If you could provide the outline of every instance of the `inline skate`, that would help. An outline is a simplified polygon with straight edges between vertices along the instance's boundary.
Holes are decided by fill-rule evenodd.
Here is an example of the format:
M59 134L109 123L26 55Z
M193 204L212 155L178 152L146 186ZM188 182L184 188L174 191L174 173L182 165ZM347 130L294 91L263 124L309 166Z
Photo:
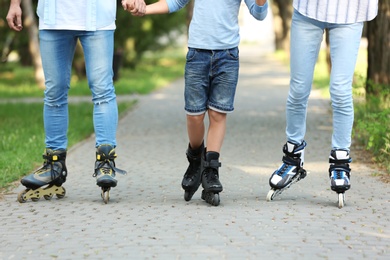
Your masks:
M304 140L300 145L296 145L292 143L288 142L283 146L283 151L284 155L282 159L283 163L270 177L269 182L271 188L267 195L266 200L269 201L273 200L277 195L281 194L284 190L288 189L291 185L297 182L306 177L306 170L303 169L304 157L304 151L306 144Z
M200 185L201 181L201 156L204 148L204 144L203 141L200 147L196 149L192 149L189 143L188 148L186 154L189 164L189 165L183 177L183 179L181 185L184 190L185 191L184 196L185 201L190 201L194 194L198 189Z
M351 186L350 183L350 174L351 170L348 164L352 162L352 160L349 155L349 151L345 150L332 150L329 157L329 161L330 165L329 170L329 175L331 182L331 189L338 194L338 207L341 208L345 205L345 191L349 190Z
M210 151L211 152L206 152L202 156L201 167L202 173L201 177L202 185L203 189L201 197L204 200L208 203L214 206L218 206L220 202L219 194L223 189L223 188L219 180L219 175L218 168L221 167L221 163L219 161L219 153Z
M104 144L97 147L96 154L95 171L92 177L96 177L96 183L101 189L101 196L105 204L107 204L109 200L110 196L109 195L110 189L117 186L116 173L127 174L127 172L123 170L119 169L115 167L115 163L114 161L117 156L115 152L115 148L110 145Z
M21 184L27 188L20 192L17 198L20 203L23 203L30 199L35 202L39 200L42 196L47 200L52 199L53 195L60 199L64 197L66 193L65 188L61 185L66 181L67 173L67 169L65 164L66 154L66 150L59 150L45 149L43 156L44 161L43 166L34 172L25 177L21 180Z

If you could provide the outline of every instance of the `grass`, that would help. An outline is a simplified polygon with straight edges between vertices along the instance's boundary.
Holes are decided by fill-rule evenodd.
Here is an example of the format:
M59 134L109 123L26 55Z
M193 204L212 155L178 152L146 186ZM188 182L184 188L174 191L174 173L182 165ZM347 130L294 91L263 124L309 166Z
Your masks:
M0 148L1 152L0 161L0 190L9 187L11 183L18 180L41 165L43 161L41 156L44 150L43 103L20 103L0 103ZM135 70L124 68L120 71L120 78L115 83L117 95L132 94L146 94L156 89L163 87L173 80L183 75L185 58L184 53L176 52L163 52L156 55L148 55ZM13 62L0 66L0 95L1 99L29 97L43 97L43 91L35 84L33 68L21 67ZM93 107L92 103L69 103L68 149L77 143L89 137L93 132L92 113ZM73 76L69 96L91 96L86 79L78 79ZM117 105L120 116L133 107L134 102L123 102Z

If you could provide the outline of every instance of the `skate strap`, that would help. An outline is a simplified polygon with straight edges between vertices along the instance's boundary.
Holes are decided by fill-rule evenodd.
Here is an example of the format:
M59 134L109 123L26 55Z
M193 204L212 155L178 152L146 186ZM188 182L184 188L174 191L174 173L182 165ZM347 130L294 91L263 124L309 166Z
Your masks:
M102 153L101 154L97 153L96 155L96 159L99 161L108 161L106 160L114 161L112 160L116 159L117 155L116 153L112 154L108 154Z
M343 171L349 174L351 170L348 164L331 164L329 168L329 173L333 172L334 171Z
M352 158L344 159L337 159L329 158L329 163L338 164L347 164L352 162Z
M62 159L63 160L65 159L65 155L63 154L53 154L47 153L42 155L43 159L49 162L53 162L58 161Z
M201 154L197 155L192 155L192 154L187 152L187 158L189 162L193 161L194 162L199 162L201 159Z
M217 160L213 160L209 161L204 161L204 167L207 168L211 168L218 169L216 168L221 167L221 163Z
M282 161L287 164L289 165L296 166L297 166L297 167L301 165L301 159L298 157L292 157L285 155L284 157L283 155Z

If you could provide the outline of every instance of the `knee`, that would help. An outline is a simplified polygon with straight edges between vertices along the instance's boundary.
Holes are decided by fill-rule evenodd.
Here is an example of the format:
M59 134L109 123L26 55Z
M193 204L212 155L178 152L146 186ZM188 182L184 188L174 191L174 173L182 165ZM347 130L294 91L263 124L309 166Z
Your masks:
M199 125L203 124L204 116L206 115L202 114L200 115L187 115L187 120L189 124L194 125Z
M226 120L226 113L223 113L212 110L209 110L208 114L210 119L210 121L215 122L222 122Z

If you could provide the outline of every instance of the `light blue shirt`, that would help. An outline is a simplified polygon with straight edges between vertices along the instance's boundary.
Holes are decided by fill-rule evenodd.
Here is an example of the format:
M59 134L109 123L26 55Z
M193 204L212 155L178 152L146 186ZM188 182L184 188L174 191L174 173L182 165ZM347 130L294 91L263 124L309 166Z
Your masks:
M115 29L115 22L117 1L113 0L39 0L38 2L37 13L39 17L39 25L40 29L59 29L80 30L93 31L101 29Z
M194 48L213 50L230 49L238 46L240 41L238 16L240 7L242 0L195 0L193 15L189 29L189 33L188 46ZM263 20L267 16L268 8L268 1L262 6L258 6L255 2L255 0L244 0L247 7L251 15L258 20ZM167 0L168 7L170 13L174 12L184 7L190 0ZM262 33L254 31L253 33Z
M348 24L360 22L369 21L375 18L377 14L378 10L378 0L342 0L338 1L330 0L293 0L293 6L297 11L303 15L319 21L331 23L344 24Z

